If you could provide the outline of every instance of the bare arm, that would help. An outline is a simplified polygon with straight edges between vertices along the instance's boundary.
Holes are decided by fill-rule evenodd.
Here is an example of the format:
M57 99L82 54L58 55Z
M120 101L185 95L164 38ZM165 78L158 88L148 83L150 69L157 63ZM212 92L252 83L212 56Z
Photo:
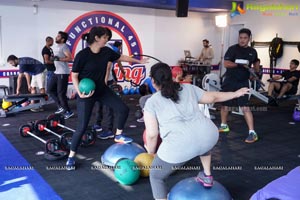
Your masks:
M20 94L20 90L23 76L24 76L24 73L20 73L18 74L17 83L16 94L19 95Z
M217 102L221 102L229 100L236 98L237 98L244 95L249 93L249 88L242 88L234 92L204 92L203 96L202 97L199 102L200 103L204 104L208 104Z
M51 61L49 55L47 54L43 54L43 56L45 64L53 64L53 61Z
M294 76L293 76L286 81L291 82L292 82L298 79Z
M224 60L224 67L229 68L234 68L238 66L239 65L233 62L228 60Z
M108 79L111 72L112 65L113 63L112 62L108 62L107 67L105 78L105 83L107 86Z
M30 91L31 85L31 78L30 74L29 74L25 72L24 74L25 76L28 88L29 92Z
M118 60L117 61L117 62L121 61L128 62L132 62L142 64L148 63L148 58L145 58L141 60L136 59L122 54Z
M121 62L119 60L118 63L119 68L121 71L124 77L126 78L126 74L123 66Z
M157 140L157 139L159 132L157 118L156 120L155 116L151 115L149 112L145 111L144 114L144 118L146 130L146 138L147 144L145 147L148 153L153 154L154 154L156 150Z

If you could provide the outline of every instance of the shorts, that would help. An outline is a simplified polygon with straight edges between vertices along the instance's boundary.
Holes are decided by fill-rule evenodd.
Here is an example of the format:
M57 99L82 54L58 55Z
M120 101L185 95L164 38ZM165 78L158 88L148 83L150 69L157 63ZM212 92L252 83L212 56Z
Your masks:
M46 71L43 72L36 75L32 75L31 86L32 87L36 87L40 89L45 88L45 83Z
M296 94L298 90L297 86L292 85L292 88L290 90L285 93L285 95L292 95ZM275 92L279 94L284 84L286 84L288 83L280 82L280 87L277 91L277 89L274 89Z
M224 92L233 92L240 89L241 88L245 87L249 88L249 81L242 81L242 82L234 80L226 79L225 79L222 85L222 87L221 91ZM240 107L249 106L250 95L244 95L244 96L223 102L222 103L223 106L236 107Z

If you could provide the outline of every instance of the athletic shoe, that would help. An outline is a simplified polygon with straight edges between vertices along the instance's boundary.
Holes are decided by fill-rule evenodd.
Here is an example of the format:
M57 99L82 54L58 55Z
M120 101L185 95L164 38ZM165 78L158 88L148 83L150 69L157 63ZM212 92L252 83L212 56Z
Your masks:
M248 136L245 140L246 143L253 143L257 141L258 139L258 137L256 133L254 132L250 132Z
M75 168L75 159L73 157L69 157L66 164L66 170L75 170L76 166Z
M30 109L30 111L35 112L40 112L44 111L44 109L40 107L41 108L34 108Z
M224 125L226 126L220 126L219 129L219 133L228 133L230 130L228 125Z
M68 119L74 115L75 114L71 111L66 111L64 114L64 119Z
M201 183L203 186L209 188L213 186L213 176L209 175L210 176L205 175L203 171L199 172L196 178L195 178L197 182Z
M59 107L58 110L55 111L55 114L60 114L64 112L64 109L61 107Z
M93 125L93 130L97 132L101 132L103 130L101 126L96 124Z
M101 133L97 134L97 138L101 139L105 139L114 138L114 133L112 131L108 130L109 131L104 131Z
M142 117L138 119L137 118L137 122L142 123L144 123L144 118Z
M116 135L114 141L118 143L124 143L125 144L130 143L134 140L130 138L125 136L122 134L118 135Z

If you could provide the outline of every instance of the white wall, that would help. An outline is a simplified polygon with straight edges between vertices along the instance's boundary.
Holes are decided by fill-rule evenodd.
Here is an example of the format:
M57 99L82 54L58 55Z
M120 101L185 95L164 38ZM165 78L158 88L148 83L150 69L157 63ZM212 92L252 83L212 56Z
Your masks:
M63 30L68 26L70 22L80 15L93 10L101 10L113 12L119 15L129 22L136 31L141 41L144 53L157 57L171 65L177 64L178 59L183 58L183 49L190 49L195 56L198 56L202 47L202 39L206 38L210 40L213 46L218 46L215 42L215 38L219 38L218 33L215 31L213 15L194 13L190 12L188 18L175 18L175 11L169 11L119 6L111 6L107 5L83 3L65 2L55 2L52 4L46 1L40 3L37 15L33 15L33 7L15 6L0 6L0 10L2 21L2 55L1 62L3 63L8 55L13 53L19 56L31 56L42 60L40 52L44 44L44 40L47 35L55 37L58 31Z

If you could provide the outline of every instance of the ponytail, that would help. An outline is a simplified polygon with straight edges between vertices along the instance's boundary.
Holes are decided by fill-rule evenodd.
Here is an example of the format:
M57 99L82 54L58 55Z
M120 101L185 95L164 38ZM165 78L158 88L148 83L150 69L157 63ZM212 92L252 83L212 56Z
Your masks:
M158 63L152 66L150 74L153 79L155 83L155 84L161 88L161 93L163 97L170 99L174 102L177 103L179 99L179 95L178 92L182 89L179 83L173 81L172 79L172 75L170 67L167 64L163 63Z
M81 36L82 40L86 40L89 45L91 45L94 41L95 43L95 37L98 36L99 38L104 35L109 35L107 36L111 37L111 33L110 29L100 26L94 26L96 27L92 27L89 33L86 33Z

